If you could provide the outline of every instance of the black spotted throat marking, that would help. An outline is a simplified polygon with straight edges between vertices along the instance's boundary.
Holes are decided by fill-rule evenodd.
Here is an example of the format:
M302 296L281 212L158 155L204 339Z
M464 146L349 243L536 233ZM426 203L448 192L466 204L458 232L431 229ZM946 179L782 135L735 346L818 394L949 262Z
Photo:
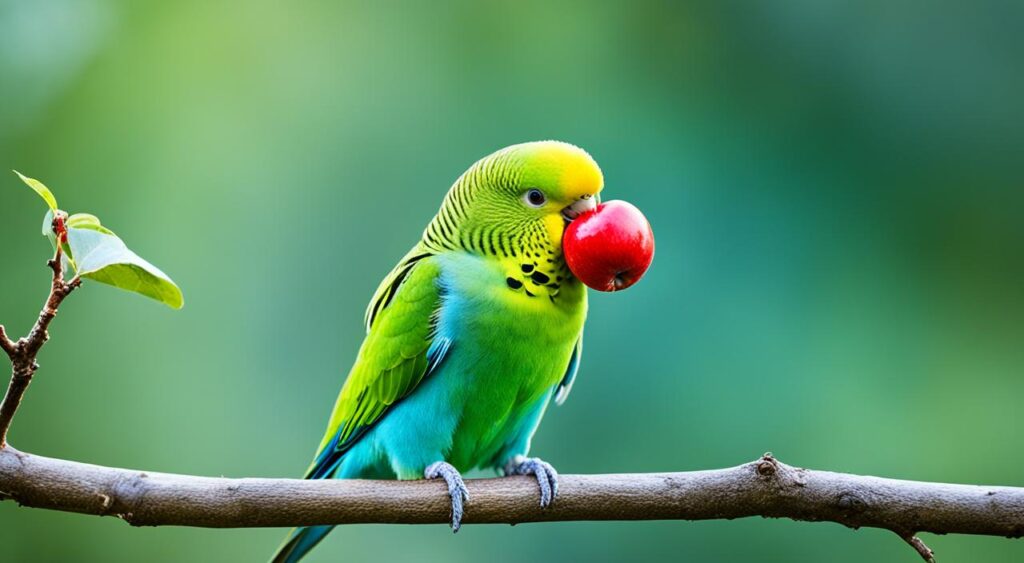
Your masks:
M565 272L555 273L565 268L564 264L544 264L552 271L546 272L536 263L524 263L519 266L522 273L521 278L514 275L506 278L506 284L513 291L523 291L528 297L535 297L545 293L553 302L560 290L561 284L565 276Z

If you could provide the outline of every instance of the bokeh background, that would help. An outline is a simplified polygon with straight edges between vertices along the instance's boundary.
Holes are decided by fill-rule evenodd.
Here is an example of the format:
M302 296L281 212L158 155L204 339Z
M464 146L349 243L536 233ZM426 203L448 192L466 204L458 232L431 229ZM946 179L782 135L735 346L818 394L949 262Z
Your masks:
M400 3L45 0L1 0L0 5L0 169L16 168L49 184L66 210L93 212L180 284L187 298L182 312L103 286L91 285L66 302L11 436L25 451L101 464L207 475L296 476L303 472L361 338L362 312L378 281L417 238L451 182L475 159L508 144L551 137L588 148L605 170L607 198L627 198L648 213L658 238L657 260L645 280L624 294L593 295L583 369L570 401L548 413L533 448L565 473L640 472L724 467L746 462L768 450L795 465L921 480L1024 486L1024 185L1023 3L1015 2L515 2ZM454 537L442 526L353 526L336 531L309 561L832 561L916 561L918 556L887 531L751 518L732 522L569 523L468 528ZM119 521L1 505L0 540L7 561L263 561L285 530L132 529ZM48 242L38 235L44 205L11 174L0 174L0 319L17 335L28 331L47 289ZM924 536L945 561L1022 561L1024 543L997 538Z

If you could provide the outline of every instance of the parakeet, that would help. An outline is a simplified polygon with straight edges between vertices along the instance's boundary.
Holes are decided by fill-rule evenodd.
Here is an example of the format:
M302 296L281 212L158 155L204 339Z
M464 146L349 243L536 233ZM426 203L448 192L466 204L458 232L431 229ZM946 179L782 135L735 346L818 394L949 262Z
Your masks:
M365 313L366 337L343 386L306 478L445 479L451 501L453 530L458 531L468 494L460 473L476 468L494 468L508 475L536 475L542 509L557 495L557 473L549 463L527 456L533 436L549 403L565 401L579 368L587 303L587 288L572 275L562 255L562 230L577 216L596 207L603 184L602 171L586 151L556 140L511 145L479 160L456 180L420 239L379 285ZM333 528L327 525L293 529L272 560L276 562L297 562Z

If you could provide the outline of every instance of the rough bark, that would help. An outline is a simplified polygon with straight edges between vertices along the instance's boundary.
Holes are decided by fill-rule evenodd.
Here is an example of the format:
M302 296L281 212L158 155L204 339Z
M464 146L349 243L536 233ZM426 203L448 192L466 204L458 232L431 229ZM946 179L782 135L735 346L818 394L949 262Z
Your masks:
M757 516L808 521L833 521L853 528L872 527L892 530L923 554L928 549L913 535L918 532L975 534L1012 537L1024 535L1024 488L917 482L795 468L766 455L758 460L728 469L670 473L561 476L559 497L548 509L539 509L537 484L531 476L467 480L471 496L464 519L465 524L595 520L693 520L728 519ZM198 477L102 467L22 453L9 446L0 452L0 499L12 499L24 506L99 515L114 515L136 526L176 525L219 528L371 523L427 524L448 522L450 506L443 483L424 481L318 480Z

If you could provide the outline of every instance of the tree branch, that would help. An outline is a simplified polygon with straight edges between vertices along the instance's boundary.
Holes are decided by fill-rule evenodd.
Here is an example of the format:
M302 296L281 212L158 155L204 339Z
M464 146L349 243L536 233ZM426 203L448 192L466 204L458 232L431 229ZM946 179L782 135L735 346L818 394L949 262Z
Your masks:
M761 517L836 522L852 528L873 527L893 531L926 561L934 561L934 554L916 534L920 532L988 535L1018 538L1024 535L1024 488L917 482L794 468L767 454L752 462L728 469L676 473L560 476L558 499L547 509L539 509L535 479L525 476L466 481L472 498L462 522L511 524L548 521L610 520L701 520ZM0 408L0 501L13 500L23 506L103 516L112 514L135 526L171 525L220 528L388 523L419 524L448 523L450 506L444 483L429 481L318 480L200 477L117 469L20 453L6 443L7 430L37 368L36 356L49 337L47 330L63 300L80 284L80 278L64 281L60 247L48 264L53 272L50 295L29 335L13 342L0 324L0 347L12 361L12 378Z
M12 366L12 377L0 407L0 450L6 446L9 427L34 374L39 367L36 358L42 347L49 338L48 328L63 300L82 283L77 276L68 283L64 279L61 248L58 244L54 257L47 262L52 271L51 291L36 322L27 337L22 338L15 342L9 339L3 326L0 324L0 346L10 359Z
M524 477L467 480L472 501L467 505L464 523L520 523L550 521L608 520L693 520L730 519L757 516L808 521L832 521L852 528L871 527L892 530L928 560L932 552L915 536L916 532L977 534L1016 538L1024 534L1024 488L928 483L801 469L786 465L767 454L759 460L728 469L676 473L561 476L559 498L547 509L539 509L535 479ZM450 506L443 483L428 481L315 480L195 477L110 468L25 454L9 447L0 452L0 499L12 499L24 506L96 515L114 515L135 526L171 525L222 528L371 523L427 524L448 522Z

